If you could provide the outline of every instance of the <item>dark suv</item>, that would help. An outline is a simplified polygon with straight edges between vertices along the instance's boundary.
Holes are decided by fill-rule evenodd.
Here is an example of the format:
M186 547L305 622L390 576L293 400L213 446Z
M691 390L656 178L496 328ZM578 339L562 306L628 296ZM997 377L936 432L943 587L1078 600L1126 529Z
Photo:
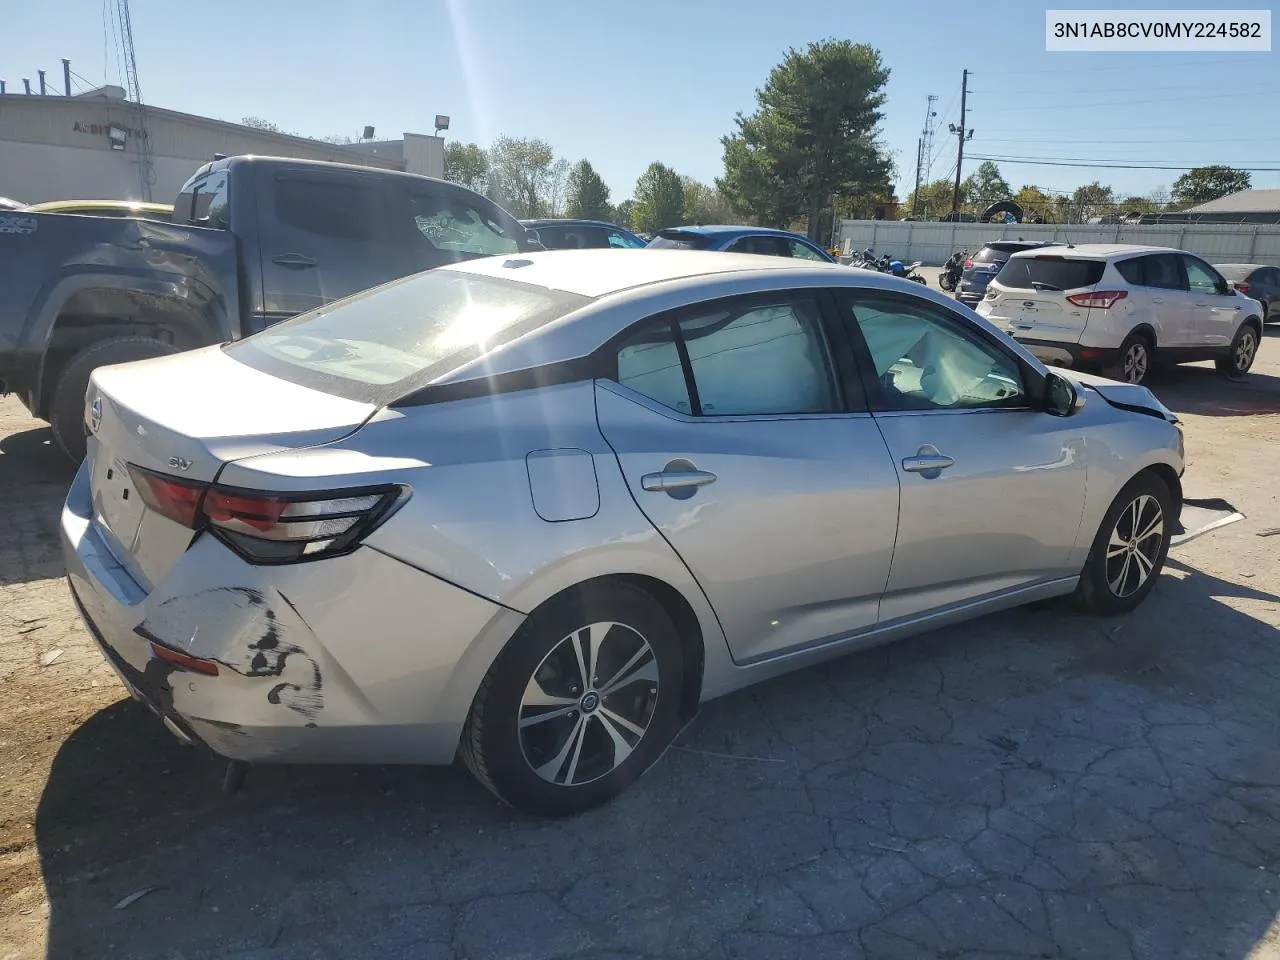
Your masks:
M1012 254L1018 251L1053 245L1047 242L1027 241L1002 241L988 242L971 258L964 262L962 273L954 294L955 298L973 308L985 295L989 281L995 277Z

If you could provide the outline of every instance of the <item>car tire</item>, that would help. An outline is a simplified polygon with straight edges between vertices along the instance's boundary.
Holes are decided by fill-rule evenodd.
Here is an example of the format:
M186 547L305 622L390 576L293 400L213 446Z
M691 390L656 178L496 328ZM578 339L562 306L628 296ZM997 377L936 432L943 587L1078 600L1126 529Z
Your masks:
M1150 372L1152 364L1152 344L1150 338L1144 334L1135 332L1126 337L1119 350L1117 360L1103 372L1110 379L1137 385L1144 384Z
M1251 322L1247 322L1238 329L1225 356L1220 357L1216 362L1217 370L1228 379L1239 380L1246 376L1254 363L1260 343L1259 330L1253 326Z
M104 340L86 347L73 355L62 370L55 385L50 410L50 421L55 441L59 448L77 463L84 458L86 451L86 433L84 419L85 398L92 372L99 367L159 357L179 352L173 345L151 338L136 336L124 336Z
M1148 471L1138 475L1123 488L1110 506L1096 534L1073 597L1077 606L1091 613L1109 615L1126 613L1137 607L1154 587L1166 558L1173 533L1174 499L1167 484L1157 475Z
M621 581L576 587L543 605L525 621L482 680L461 738L460 754L473 775L503 802L532 816L557 817L579 813L611 801L659 759L680 728L680 703L684 671L682 650L676 627L660 603L639 588Z

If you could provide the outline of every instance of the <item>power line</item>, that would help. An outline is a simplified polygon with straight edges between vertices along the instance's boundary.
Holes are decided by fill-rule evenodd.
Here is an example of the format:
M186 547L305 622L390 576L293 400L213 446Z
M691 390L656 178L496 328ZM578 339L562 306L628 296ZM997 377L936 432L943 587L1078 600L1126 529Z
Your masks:
M1039 158L1031 158L1004 156L990 156L970 155L975 159L995 162L1068 167L1085 167L1115 169L1150 170L1172 170L1185 171L1196 164L1168 165L1153 163L1120 163L1108 161L1058 159L1054 160ZM1280 165L1271 167L1237 167L1247 172L1280 172Z
M1084 140L1076 138L1050 139L1024 138L994 138L986 137L974 138L986 143L1066 144L1105 144L1118 146L1182 143L1204 143L1206 139L1202 136L1186 139L1116 140L1111 138L1092 140ZM1236 142L1280 142L1280 137L1213 137L1213 143Z
M1076 109L1105 107L1122 109L1134 106L1163 103L1183 103L1189 101L1231 99L1239 99L1241 95L1255 93L1259 94L1273 92L1275 87L1271 86L1266 89L1255 91L1240 89L1230 93L1209 94L1140 100L1090 102L1084 103L1074 102L1063 104L1042 104L986 108L992 112L1015 112Z
M1055 69L1024 71L1015 70L1001 72L999 76L1010 76L1017 77L1054 75L1061 76L1064 70L1060 67ZM1238 54L1228 58L1221 58L1216 60L1196 61L1194 65L1196 69L1220 65L1230 65L1239 66L1240 62ZM1096 67L1090 66L1087 71L1090 74L1120 70L1132 71L1135 67L1130 63ZM1152 63L1151 67L1144 66L1143 70L1158 69L1163 66L1183 70L1187 69L1188 64L1170 61Z

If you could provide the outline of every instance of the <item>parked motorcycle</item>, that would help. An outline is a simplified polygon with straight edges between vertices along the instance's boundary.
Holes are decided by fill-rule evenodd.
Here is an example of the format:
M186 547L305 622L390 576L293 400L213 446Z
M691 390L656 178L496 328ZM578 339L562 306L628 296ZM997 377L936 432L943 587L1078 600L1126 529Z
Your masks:
M964 268L964 263L968 257L968 249L954 252L943 266L942 271L939 275L939 284L942 290L949 292L953 291L958 283Z
M888 262L884 271L894 276L923 284L927 282L925 278L916 272L921 265L923 261L916 261L908 265L899 260L893 260Z

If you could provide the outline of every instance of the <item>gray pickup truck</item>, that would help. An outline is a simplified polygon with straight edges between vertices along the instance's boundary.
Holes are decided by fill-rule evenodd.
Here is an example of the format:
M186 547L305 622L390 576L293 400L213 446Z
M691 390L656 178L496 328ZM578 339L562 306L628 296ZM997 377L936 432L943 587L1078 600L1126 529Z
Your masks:
M0 393L16 393L34 416L51 422L56 443L74 459L84 456L83 398L93 369L241 338L276 322L387 281L460 260L540 248L523 226L495 203L458 185L415 175L340 164L261 157L221 158L198 169L176 197L172 222L24 212L0 212Z

